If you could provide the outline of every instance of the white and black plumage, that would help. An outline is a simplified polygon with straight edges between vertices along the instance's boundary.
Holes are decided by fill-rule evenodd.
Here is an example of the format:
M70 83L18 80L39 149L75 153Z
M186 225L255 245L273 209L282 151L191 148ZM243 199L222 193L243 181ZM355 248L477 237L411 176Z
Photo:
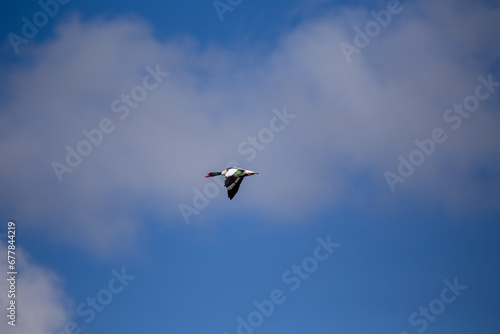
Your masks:
M228 192L228 196L230 200L233 198L238 191L241 183L244 177L251 175L258 174L258 173L249 170L233 167L229 167L221 172L210 172L204 177L211 177L221 175L225 175L225 186Z

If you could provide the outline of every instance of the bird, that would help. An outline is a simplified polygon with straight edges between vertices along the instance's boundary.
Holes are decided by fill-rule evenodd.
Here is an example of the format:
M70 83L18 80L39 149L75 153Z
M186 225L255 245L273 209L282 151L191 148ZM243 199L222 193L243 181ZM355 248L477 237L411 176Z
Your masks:
M228 197L231 201L235 195L238 191L241 183L244 177L257 174L259 173L253 171L239 168L235 167L229 167L224 170L220 172L210 172L204 177L212 177L221 175L225 175L225 186L228 192Z

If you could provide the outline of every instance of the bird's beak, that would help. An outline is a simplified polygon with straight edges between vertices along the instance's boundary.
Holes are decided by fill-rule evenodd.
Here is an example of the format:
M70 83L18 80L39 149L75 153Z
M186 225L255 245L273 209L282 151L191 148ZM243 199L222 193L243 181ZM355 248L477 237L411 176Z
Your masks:
M210 176L209 172L205 177L210 177Z

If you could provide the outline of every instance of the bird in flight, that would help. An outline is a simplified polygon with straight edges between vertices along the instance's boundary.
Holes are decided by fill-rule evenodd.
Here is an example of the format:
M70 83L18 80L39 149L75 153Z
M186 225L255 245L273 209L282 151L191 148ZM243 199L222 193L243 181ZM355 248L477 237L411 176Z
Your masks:
M251 175L258 174L258 173L249 170L233 167L229 167L221 172L210 172L204 177L212 177L220 175L225 175L225 186L228 192L228 196L230 200L233 198L238 191L241 183L244 177Z

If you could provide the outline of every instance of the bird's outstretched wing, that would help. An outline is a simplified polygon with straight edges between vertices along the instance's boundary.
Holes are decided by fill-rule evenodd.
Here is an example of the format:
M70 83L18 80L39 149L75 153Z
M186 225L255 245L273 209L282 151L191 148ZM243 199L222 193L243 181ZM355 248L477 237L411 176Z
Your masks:
M241 183L244 177L232 176L227 176L225 180L225 187L227 188L228 194L229 199L231 200L235 195L238 191Z

